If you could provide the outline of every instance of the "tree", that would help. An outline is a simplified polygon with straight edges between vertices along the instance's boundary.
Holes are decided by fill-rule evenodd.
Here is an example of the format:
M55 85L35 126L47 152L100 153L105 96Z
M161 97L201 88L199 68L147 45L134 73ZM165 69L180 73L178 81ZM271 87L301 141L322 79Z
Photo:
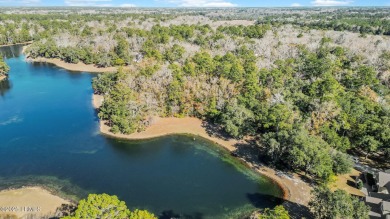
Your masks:
M333 172L336 174L343 174L350 173L351 170L353 166L353 162L348 155L347 155L343 153L334 151L336 152L332 153L333 165Z
M357 198L353 197L343 190L336 190L335 192L331 192L330 189L324 186L320 186L315 188L312 192L312 198L309 204L310 209L316 218L323 219L368 219L369 207Z
M120 201L116 196L112 196L105 194L90 194L87 198L80 201L78 205L76 210L72 216L66 216L61 219L90 219L94 218L105 219L158 219L153 214L145 210L138 210L130 211L127 207L124 201Z
M371 136L368 135L361 138L360 143L361 147L366 150L366 158L367 158L369 154L377 150L380 144L379 140L378 142L373 136Z
M73 216L66 217L62 219L89 219L93 218L110 219L125 219L129 217L130 212L127 208L125 202L119 200L116 196L112 196L105 194L90 194L87 199L84 199L80 201L76 210Z
M210 74L214 72L215 66L214 60L208 52L203 51L198 53L197 53L190 59L192 60L187 60L186 64L184 68L184 69L186 73L194 76L198 76L204 74Z
M300 169L304 170L309 173L313 174L322 179L326 180L333 174L332 168L333 164L329 152L329 146L320 137L311 135L308 134L307 130L301 129L297 134L293 136L293 145L292 149L290 153L290 160L293 166Z
M135 210L131 212L130 211L129 219L157 219L157 217L155 217L155 215L145 210L139 210L137 209Z
M268 112L266 116L262 122L262 126L267 129L278 132L280 130L288 130L292 128L293 120L293 114L291 110L284 104L275 104L269 108Z
M166 50L166 52L164 54L164 59L169 62L172 63L176 61L177 61L182 58L182 57L185 52L185 48L177 44L174 44L171 49Z
M130 46L128 42L122 37L121 37L117 39L117 45L114 49L115 53L116 53L120 60L117 60L115 64L117 65L130 64L130 54L129 49L130 51Z
M253 126L254 117L253 112L247 109L243 105L239 105L236 100L233 100L231 104L227 105L227 106L223 114L221 119L221 123L227 133L236 138L241 138L244 136L248 135L252 132Z
M0 76L3 75L7 75L10 69L9 67L4 61L1 55L0 58Z
M216 75L221 76L236 82L241 80L244 74L244 68L241 64L240 60L239 60L230 52L227 53L227 54L222 57L218 57L218 56L214 58L214 62L216 63Z
M257 218L260 219L290 219L290 216L288 211L281 205L277 206L272 210L268 208L267 207L262 214Z
M262 144L264 145L264 149L269 158L271 163L276 164L280 164L284 161L288 160L289 153L291 152L291 133L288 132L284 130L277 132L268 132L262 135Z

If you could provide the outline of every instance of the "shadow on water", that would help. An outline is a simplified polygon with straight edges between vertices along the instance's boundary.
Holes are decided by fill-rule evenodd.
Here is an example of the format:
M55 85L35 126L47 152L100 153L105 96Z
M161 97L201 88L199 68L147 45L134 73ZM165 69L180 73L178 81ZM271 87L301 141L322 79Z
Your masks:
M296 219L306 218L307 219L312 219L316 218L314 216L310 211L310 209L306 206L302 205L292 202L288 201L284 201L283 205L286 210L288 210L289 213L291 218Z
M281 199L273 196L256 193L252 194L247 194L247 197L254 207L259 208L259 209L264 208L264 200L268 200L266 201L270 203L268 208L272 208L276 202L277 206L282 204L285 208L285 209L289 211L291 218L304 218L309 219L314 217L307 206L302 205L292 202Z
M12 46L8 46L0 47L0 53L1 53L3 57L8 58L14 58L19 57L22 53L23 49L23 45L10 45Z
M283 203L284 200L280 198L273 196L264 194L256 193L249 193L245 196L247 196L247 198L254 207L258 208L262 208L267 207L271 208L276 205L275 204L279 205Z
M5 79L1 81L0 82L0 96L3 96L11 89L12 85L10 81L8 80L10 79Z
M188 214L181 215L181 214L176 213L172 210L165 210L157 217L160 219L171 219L175 218L186 219L203 219L204 217L202 213L196 212L190 215Z

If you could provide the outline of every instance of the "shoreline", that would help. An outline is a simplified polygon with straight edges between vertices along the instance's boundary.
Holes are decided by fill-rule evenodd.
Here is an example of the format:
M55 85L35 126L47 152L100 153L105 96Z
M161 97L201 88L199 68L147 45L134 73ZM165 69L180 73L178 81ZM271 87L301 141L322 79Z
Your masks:
M46 58L40 57L35 59L31 58L26 58L26 62L39 63L47 63L52 64L60 68L62 68L70 71L79 72L100 73L109 73L116 72L118 68L116 67L109 67L101 68L94 66L96 65L90 64L88 65L81 62L77 63L78 64L68 63L63 61L57 58Z
M0 75L0 81L2 81L6 79L8 77L4 75Z
M213 136L208 133L205 127L212 125L197 118L190 117L182 118L167 118L153 117L153 123L142 132L134 133L129 135L123 134L115 134L109 131L110 127L106 125L104 121L99 120L99 129L102 134L109 137L130 140L143 140L161 137L163 136L179 134L188 134L206 139L218 145L232 153L237 149L236 146L241 143L246 143L245 140L227 139L223 139L217 136ZM311 189L309 185L301 180L298 175L294 174L293 178L285 174L277 171L269 167L258 165L243 159L244 158L237 158L250 168L274 182L279 186L283 193L283 199L303 205L307 205L309 201ZM92 99L93 108L98 109L101 105L104 98L100 95L93 94Z
M27 41L29 42L16 43L10 44L6 44L0 45L0 47L12 46L17 45L28 45L34 42L32 41Z
M26 62L37 63L47 63L52 64L58 67L69 71L78 72L100 73L112 73L117 71L119 67L97 67L96 65L92 64L87 64L80 62L76 64L72 63L68 63L58 58L50 58L40 57L36 58L26 57ZM26 55L27 56L26 52L25 52L28 47L29 43L24 43L26 44L23 48L22 53ZM122 68L131 68L128 66L126 66Z
M71 204L71 202L59 196L55 195L51 192L43 187L37 186L25 186L27 187L5 189L0 191L0 207L4 208L9 207L15 208L13 210L9 209L8 210L4 209L0 212L0 219L3 216L15 216L18 218L25 218L31 215L43 217L48 216L54 216L58 208L63 204ZM30 211L23 210L23 208L30 208Z

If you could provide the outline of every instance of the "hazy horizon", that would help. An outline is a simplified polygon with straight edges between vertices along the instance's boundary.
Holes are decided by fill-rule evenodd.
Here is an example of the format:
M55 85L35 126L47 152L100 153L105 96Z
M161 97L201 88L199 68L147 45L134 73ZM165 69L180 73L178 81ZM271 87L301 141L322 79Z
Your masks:
M0 7L129 7L150 8L148 7L173 8L213 8L256 7L264 8L275 7L385 7L390 6L390 0L374 0L376 1L358 0L353 1L351 0L283 0L277 1L265 0L261 1L245 0L51 0L0 0Z

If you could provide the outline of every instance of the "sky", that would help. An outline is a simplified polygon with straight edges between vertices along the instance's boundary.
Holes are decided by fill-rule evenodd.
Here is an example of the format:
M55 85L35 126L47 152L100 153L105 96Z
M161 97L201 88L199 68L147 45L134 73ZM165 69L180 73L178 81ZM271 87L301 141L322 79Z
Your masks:
M0 0L0 6L90 6L113 7L289 7L312 6L390 6L390 0Z

